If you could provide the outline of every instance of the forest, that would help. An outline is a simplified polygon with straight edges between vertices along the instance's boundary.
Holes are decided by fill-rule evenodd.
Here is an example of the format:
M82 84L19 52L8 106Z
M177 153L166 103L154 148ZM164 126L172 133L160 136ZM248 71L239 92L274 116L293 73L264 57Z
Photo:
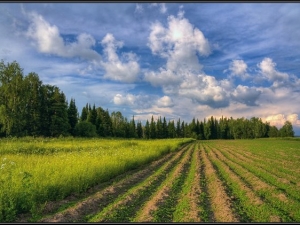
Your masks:
M67 136L82 137L107 137L152 139L175 138L193 138L201 140L218 139L244 139L278 137L294 137L293 125L288 120L279 130L276 126L272 126L267 122L262 122L261 118L253 117L249 119L243 117L238 119L223 117L218 119L212 116L207 119L199 120L195 118L189 123L179 120L168 120L164 117L152 118L143 125L141 121L135 121L134 116L129 119L123 116L120 111L110 113L107 109L87 103L82 109L80 115L73 97L69 103L64 93L56 86L45 84L41 81L37 73L31 72L27 75L23 75L23 70L17 62L6 63L1 59L0 68L0 137L21 137L25 136L44 137L63 137Z

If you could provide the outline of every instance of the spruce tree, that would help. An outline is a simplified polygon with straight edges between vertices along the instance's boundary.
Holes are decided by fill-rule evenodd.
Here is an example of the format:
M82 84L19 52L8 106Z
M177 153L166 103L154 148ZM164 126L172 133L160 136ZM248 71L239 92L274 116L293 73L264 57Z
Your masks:
M78 122L78 111L75 103L75 99L71 98L71 99L68 110L68 119L70 127L69 132L70 134L74 136L75 134L75 127Z
M148 139L150 138L150 127L149 122L147 119L145 126L145 138Z

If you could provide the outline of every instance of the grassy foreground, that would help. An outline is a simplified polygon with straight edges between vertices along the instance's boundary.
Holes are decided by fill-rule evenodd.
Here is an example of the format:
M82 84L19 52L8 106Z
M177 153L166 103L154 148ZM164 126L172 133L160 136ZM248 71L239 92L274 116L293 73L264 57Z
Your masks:
M73 193L77 193L84 192L90 187L110 179L129 170L134 169L155 160L168 153L176 150L183 144L193 141L193 139L139 140L123 140L67 138L58 139L26 138L14 139L0 139L0 222L10 222L15 220L18 214L29 212L34 216L39 214L45 204L49 201L60 200Z

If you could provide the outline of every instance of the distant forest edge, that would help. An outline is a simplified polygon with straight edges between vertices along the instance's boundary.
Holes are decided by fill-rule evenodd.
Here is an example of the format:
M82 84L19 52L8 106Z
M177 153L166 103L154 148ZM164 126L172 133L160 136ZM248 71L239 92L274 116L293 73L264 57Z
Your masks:
M180 120L167 122L165 118L158 117L155 121L152 115L151 121L146 121L145 125L142 125L141 121L135 121L134 116L129 120L122 115L120 111L110 113L102 108L94 105L87 104L82 109L80 117L75 103L75 99L71 99L69 104L65 95L58 87L42 83L37 73L32 72L25 76L23 74L23 70L16 61L6 64L1 59L0 68L0 137L16 136L14 137L31 136L58 137L61 136L96 137L144 138L146 139L175 138L218 139L244 139L270 137L294 137L293 125L287 120L280 130L276 126L272 126L267 122L263 123L260 118L252 117L251 119L241 118L236 119L223 117L218 120L212 116L209 119L201 121L195 118L189 123Z

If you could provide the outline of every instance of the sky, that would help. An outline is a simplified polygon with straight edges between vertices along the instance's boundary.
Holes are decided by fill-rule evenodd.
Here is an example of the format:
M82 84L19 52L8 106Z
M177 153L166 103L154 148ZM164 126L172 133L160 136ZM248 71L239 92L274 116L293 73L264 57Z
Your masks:
M194 118L201 120L213 116L217 118L223 117L244 118L258 117L281 129L286 120L292 123L296 136L300 134L300 3L200 3L99 3L0 3L0 59L7 63L16 60L23 69L24 76L31 72L37 73L44 84L56 85L66 96L68 101L74 98L80 115L83 107L88 103L112 112L119 111L129 119L134 118L145 123L146 119L164 117L168 120L183 120L189 123Z

